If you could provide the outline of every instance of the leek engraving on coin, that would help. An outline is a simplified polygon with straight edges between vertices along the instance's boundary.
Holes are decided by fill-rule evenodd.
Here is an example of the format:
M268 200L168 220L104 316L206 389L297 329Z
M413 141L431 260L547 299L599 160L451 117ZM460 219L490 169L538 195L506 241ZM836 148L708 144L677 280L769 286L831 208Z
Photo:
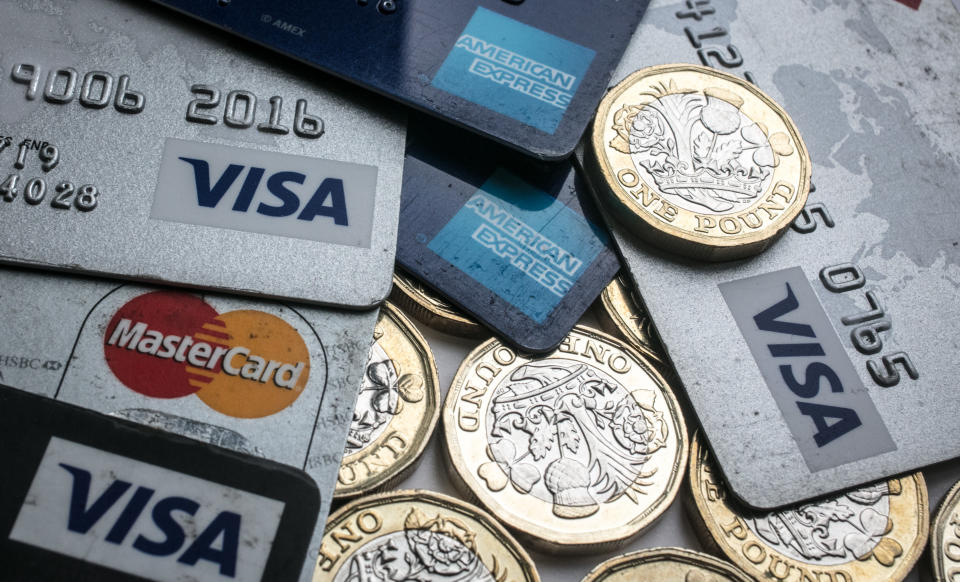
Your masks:
M478 473L492 491L502 490L509 483L518 490L553 504L554 516L571 519L587 517L597 512L599 504L613 501L624 495L635 501L651 483L645 480L657 472L657 466L644 470L645 463L667 443L668 427L661 412L655 409L656 392L649 390L631 391L599 369L571 360L553 358L519 367L495 389L486 420L491 463L479 466ZM491 464L498 465L501 470L492 469Z
M483 564L476 552L476 535L462 521L437 514L432 519L415 507L409 511L404 523L404 529L375 538L359 548L350 561L348 567L340 570L333 582L496 582L497 578ZM504 571L499 574L505 579L508 573Z
M769 187L773 169L779 162L779 156L793 154L793 147L786 133L777 132L768 136L766 129L749 118L741 109L743 98L720 87L707 87L702 93L680 88L671 80L669 85L657 84L641 94L655 99L646 105L626 104L615 114L613 128L617 133L609 145L622 153L630 154L638 171L647 183L653 182L671 202L692 211L716 215L745 210Z
M794 559L825 565L835 565L857 560L865 561L874 559L885 566L891 566L903 552L902 546L894 539L886 536L892 529L894 524L890 516L889 496L900 494L899 481L877 483L845 494L839 497L802 505L796 508L783 510L746 520L749 528L777 550Z

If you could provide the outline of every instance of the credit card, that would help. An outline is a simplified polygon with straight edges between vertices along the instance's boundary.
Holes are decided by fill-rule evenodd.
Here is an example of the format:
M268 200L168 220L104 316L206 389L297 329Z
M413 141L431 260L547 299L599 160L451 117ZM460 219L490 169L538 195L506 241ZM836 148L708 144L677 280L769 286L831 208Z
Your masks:
M401 113L391 104L284 58L263 54L256 47L148 3L105 0L78 3L59 0L41 7L27 1L7 3L0 26L0 254L1 262L355 308L371 307L387 296L391 286L405 129Z
M960 209L960 140L956 131L960 116L949 95L955 93L960 72L960 29L940 16L953 10L946 0L924 1L916 12L893 0L863 4L783 4L775 12L760 0L654 1L614 77L615 83L637 68L667 62L699 62L745 76L773 97L796 122L813 159L812 188L805 208L782 239L756 258L714 265L681 259L643 244L613 219L608 224L733 492L749 505L762 508L782 506L915 469L960 455L955 429L960 393L953 387L960 368L955 352L960 330L960 237L955 219Z
M611 75L649 0L596 0L588 6L575 0L476 0L468 3L441 0L350 0L337 2L248 0L234 2L209 0L157 0L162 3L405 103L543 159L559 159L569 156L591 118Z
M378 310L350 311L259 301L245 298L141 286L112 281L5 268L0 271L0 383L32 393L301 469L317 482L320 493L318 525L310 543L310 560L315 560L337 476L356 396L374 331ZM312 569L306 568L303 580L309 579Z
M317 521L320 500L315 482L300 470L215 447L0 385L0 460L5 470L0 485L0 527L10 535L0 539L0 556L4 561L4 577L13 580L101 580L105 581L176 580L298 580Z
M589 194L570 161L547 163L516 156L512 151L442 123L421 117L412 123L404 170L397 262L405 270L475 317L510 343L526 351L541 352L555 349L618 271L619 261Z

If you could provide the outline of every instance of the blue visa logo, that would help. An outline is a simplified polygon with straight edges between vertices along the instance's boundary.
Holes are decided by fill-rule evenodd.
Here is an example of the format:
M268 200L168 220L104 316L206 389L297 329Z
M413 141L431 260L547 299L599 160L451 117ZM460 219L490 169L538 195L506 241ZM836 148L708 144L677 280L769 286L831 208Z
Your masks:
M577 90L596 53L592 50L479 6L431 82L433 86L505 115L550 134L554 133Z
M370 166L168 138L165 145L151 217L162 220L369 248L376 197L377 168Z
M11 539L136 575L159 580L204 579L259 580L265 567L284 506L282 502L62 439L52 437L10 535Z

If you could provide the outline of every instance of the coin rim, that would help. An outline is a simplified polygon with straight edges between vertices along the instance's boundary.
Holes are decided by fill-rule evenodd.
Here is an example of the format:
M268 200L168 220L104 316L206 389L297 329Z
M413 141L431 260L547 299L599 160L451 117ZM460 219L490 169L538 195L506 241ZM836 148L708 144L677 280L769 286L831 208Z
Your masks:
M355 499L344 505L328 517L321 540L321 544L333 527L348 514L360 508L371 507L406 501L431 503L441 508L451 506L463 513L469 514L488 529L507 551L511 552L523 566L526 582L541 582L535 563L526 550L497 520L482 508L441 493L422 489L402 489L394 491L377 493ZM319 556L315 562L313 580L316 575L316 570L319 565Z
M600 294L600 302L601 308L598 314L598 319L603 327L610 327L618 332L629 345L646 356L658 366L665 366L664 356L658 353L650 346L643 344L631 326L625 322L623 316L613 307L613 303L608 290L619 282L629 293L629 285L622 278L627 275L622 271L616 275ZM628 295L626 301L632 303L632 299ZM644 310L646 317L651 318Z
M438 372L434 356L426 340L411 321L395 306L388 301L381 306L381 314L392 320L408 338L424 368L428 373L424 375L424 386L430 385L435 404L432 412L425 423L421 423L413 436L415 446L407 449L411 454L404 460L395 463L369 480L359 480L357 484L341 488L335 485L333 499L340 501L389 487L397 483L411 473L419 463L439 420L440 410L443 404L439 386ZM346 456L341 457L341 465Z
M705 535L704 545L716 550L749 575L757 570L757 564L753 564L735 552L728 552L729 546L719 542L722 532L719 526L712 520L708 520L706 503L695 484L697 460L701 446L706 446L698 430L691 437L689 464L687 471L687 485L696 510L687 512L694 520L698 534ZM916 487L919 506L917 514L918 528L918 535L909 550L905 551L899 564L892 568L887 582L901 582L913 569L926 547L929 535L930 518L928 503L928 493L925 480L920 471L909 474L889 477L885 480L912 478ZM724 491L727 495L725 500L716 502L723 504L735 515L741 515L729 508L730 500L734 500L726 480L723 479ZM719 469L711 451L707 448L715 469ZM794 561L800 561L795 559L777 552L781 556ZM829 570L843 565L823 566ZM721 475L721 471L717 470L716 474Z
M653 66L635 71L610 90L601 102L593 122L587 157L599 174L598 190L604 198L614 203L609 210L623 222L629 222L638 226L638 234L658 247L681 254L707 260L728 260L757 254L782 235L805 205L809 194L812 166L807 148L794 121L777 102L753 84L728 73L699 65L678 63ZM769 107L782 119L793 140L800 158L801 175L799 181L796 199L787 211L771 220L769 228L720 237L705 237L649 217L648 213L634 209L634 205L626 196L613 177L603 138L606 129L603 124L613 104L628 89L646 77L671 72L689 72L702 74L727 81L752 94Z
M939 505L935 515L931 521L929 545L932 571L934 582L949 582L942 574L944 567L941 548L943 541L943 533L945 524L940 523L952 513L951 507L960 507L960 480L948 490Z
M514 522L510 515L504 515L503 504L497 503L488 505L465 477L464 459L458 448L455 456L450 445L456 431L453 409L461 378L469 372L476 360L499 344L512 350L518 358L537 359L557 354L557 348L546 354L531 354L519 351L496 338L492 338L474 349L464 358L448 389L443 408L443 446L448 473L458 490L491 513L519 536L536 548L548 552L592 552L613 549L627 543L641 534L658 520L673 503L683 482L690 442L684 415L671 385L650 361L627 343L592 327L577 324L571 331L594 336L619 347L628 355L633 357L660 388L667 403L668 410L672 411L677 425L678 456L672 468L672 479L665 490L659 505L652 506L645 517L616 527L577 534L562 534L524 521Z
M389 299L407 311L420 322L433 329L448 334L466 338L483 338L491 335L485 326L463 313L441 310L421 297L424 296L411 287L408 281L412 276L404 272L395 271L393 275L393 289ZM459 307L453 306L459 311Z
M602 582L606 576L615 574L621 570L650 561L660 561L666 558L672 558L679 562L714 569L714 573L727 576L734 582L753 582L753 579L730 563L705 553L678 547L657 547L632 552L606 560L594 568L580 582Z

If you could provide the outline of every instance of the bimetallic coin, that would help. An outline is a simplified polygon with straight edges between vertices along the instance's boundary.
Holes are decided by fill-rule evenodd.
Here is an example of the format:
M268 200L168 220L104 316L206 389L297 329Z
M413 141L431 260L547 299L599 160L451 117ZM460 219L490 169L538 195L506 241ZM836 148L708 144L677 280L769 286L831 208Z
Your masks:
M388 302L382 306L358 395L334 494L334 498L344 498L361 494L396 483L414 468L432 433L438 419L440 395L435 361L429 346L411 322L396 308Z
M756 254L769 246L803 208L809 190L811 165L807 150L791 118L768 96L743 79L709 68L685 64L648 67L631 75L610 91L601 103L594 123L587 163L599 196L614 216L651 243L674 252L704 260L728 260Z
M662 346L655 335L650 317L640 305L635 293L621 275L613 279L609 285L605 288L600 297L602 309L598 315L603 325L610 332L616 331L628 341L629 345L639 351L659 365L665 364Z
M482 510L447 496L422 490L407 490L363 497L346 505L328 519L312 582L507 582L539 582L540 578L530 557L506 530Z
M834 582L900 582L909 573L922 552L927 540L929 519L926 485L920 472L865 486L834 496L771 512L749 511L731 498L706 449L695 436L691 445L689 476L694 508L688 511L705 546L720 552L755 579L789 582L825 581Z
M730 565L711 556L689 550L678 548L659 548L631 553L610 559L595 567L581 582L632 582L645 581L668 582L752 582L747 575Z
M687 452L686 430L677 402L663 378L645 358L615 338L578 325L553 353L536 357L520 354L495 339L482 344L466 357L456 375L444 405L444 431L446 450L456 484L532 545L547 551L596 551L610 549L630 540L655 521L673 500L682 478Z
M952 487L943 500L936 515L931 524L930 541L930 549L934 582L960 582L960 481Z
M488 337L493 334L482 325L439 296L433 291L406 274L396 270L393 279L393 289L391 293L391 300L424 324L439 331L452 335L471 338L482 337Z

